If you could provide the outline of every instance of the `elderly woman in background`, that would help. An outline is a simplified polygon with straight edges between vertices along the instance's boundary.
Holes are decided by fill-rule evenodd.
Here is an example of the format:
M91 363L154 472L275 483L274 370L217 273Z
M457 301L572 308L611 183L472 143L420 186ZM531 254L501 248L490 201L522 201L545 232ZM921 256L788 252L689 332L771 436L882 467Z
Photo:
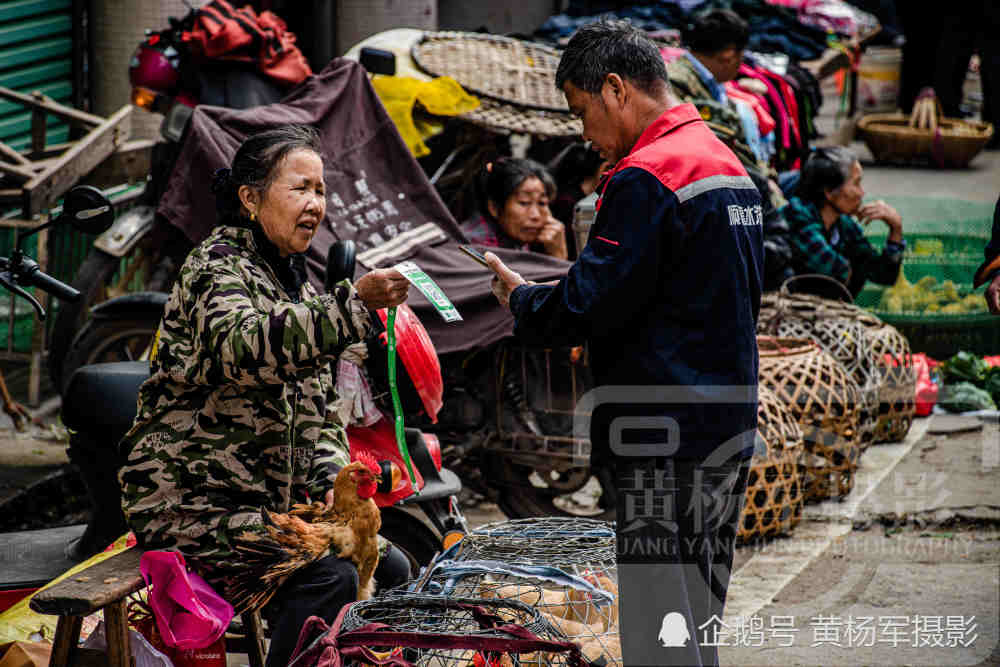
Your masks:
M122 443L128 459L120 474L125 514L143 549L179 549L194 568L223 593L227 576L241 566L233 542L241 532L260 529L262 508L283 514L293 503L321 500L331 504L335 474L350 461L345 429L333 408L337 398L331 363L369 333L369 309L398 305L406 299L408 282L395 270L381 269L337 285L333 293L318 295L305 278L304 254L326 213L326 195L318 134L307 126L286 126L248 137L238 149L230 170L220 170L215 186L221 224L188 256L164 310L150 379L141 387L137 419ZM268 667L287 664L305 619L316 614L331 622L343 604L357 599L357 573L352 563L329 555L301 569L286 582L264 610L272 631ZM392 583L409 574L404 556L392 547L383 556L376 578Z
M855 298L868 280L885 285L892 285L898 277L905 246L901 216L894 208L880 200L863 204L864 190L862 186L863 169L855 155L844 147L817 149L808 159L803 168L799 196L792 197L783 211L790 227L795 274L822 274L842 283ZM874 220L882 220L890 231L884 248L880 253L864 235L863 226ZM809 281L807 285L801 284L796 288L834 298L843 298L843 290L831 290L820 281Z
M476 181L476 194L479 216L463 223L462 230L470 242L487 246L537 251L561 259L567 259L568 255L565 225L552 216L549 205L555 198L557 189L555 182L546 168L533 160L516 158L502 157L484 166Z

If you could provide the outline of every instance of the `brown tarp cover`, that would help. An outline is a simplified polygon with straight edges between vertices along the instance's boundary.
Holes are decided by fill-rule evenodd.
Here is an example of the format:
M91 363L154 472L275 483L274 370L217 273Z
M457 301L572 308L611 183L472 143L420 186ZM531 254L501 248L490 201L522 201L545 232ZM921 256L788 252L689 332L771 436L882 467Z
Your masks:
M472 261L457 248L464 239L462 232L404 143L371 86L364 68L352 60L334 59L322 71L308 78L279 103L242 110L200 105L194 112L183 147L157 211L197 244L217 225L214 196L210 188L215 170L228 165L244 137L287 122L313 125L322 135L328 201L326 222L318 228L307 254L308 275L315 286L321 289L327 250L336 239L352 239L358 244L359 275L371 268L389 266L405 259L413 260L435 280L457 307L465 321L446 324L418 290L413 289L409 300L441 354L487 344L511 333L514 321L507 310L499 306L489 289L491 273ZM527 279L542 282L562 276L570 263L534 253L498 249L493 251Z

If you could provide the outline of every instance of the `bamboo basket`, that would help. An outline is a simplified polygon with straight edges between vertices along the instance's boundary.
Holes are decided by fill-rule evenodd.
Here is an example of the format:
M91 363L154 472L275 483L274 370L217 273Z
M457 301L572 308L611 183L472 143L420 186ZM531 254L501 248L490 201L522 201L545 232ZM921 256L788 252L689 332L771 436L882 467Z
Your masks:
M775 393L798 422L803 432L805 454L803 463L805 498L806 502L834 498L843 498L852 490L860 453L858 438L858 408L860 389L848 373L833 357L808 340L758 336L760 359L760 384Z
M983 148L993 136L994 128L990 123L947 118L943 117L940 105L932 91L924 90L915 105L910 117L899 113L866 115L858 121L858 130L877 161L882 162L894 162L929 161L939 167L965 167Z
M764 295L758 325L758 333L772 335L789 335L779 323L791 313L796 317L813 319L823 314L830 317L852 317L863 326L877 387L877 412L871 439L872 444L901 441L905 438L912 423L915 411L916 374L913 365L911 350L908 340L898 329L884 322L871 312L854 304L825 299L813 295L793 293L773 293ZM862 427L861 438L866 438L866 429Z
M873 352L879 361L880 380L879 408L875 434L875 443L903 441L912 423L915 411L916 374L908 341L896 328L888 324L884 324L878 327L867 328L867 335Z
M767 301L758 320L758 334L780 337L811 340L843 365L860 389L858 435L858 441L862 452L875 442L879 416L882 376L878 357L872 349L866 326L882 323L850 304L806 294L791 293L787 286L796 278L810 276L798 276L786 282L779 293Z
M765 454L755 453L751 463L744 502L739 522L737 539L744 543L754 540L789 533L800 520L804 499L799 468L804 447L801 429L793 416L775 395L765 387L760 386L758 402L758 433L765 446Z
M471 93L519 106L568 114L569 110L564 95L555 85L555 76L561 54L556 49L528 41L490 34L452 31L427 32L412 48L412 56L416 66L432 76L450 76Z

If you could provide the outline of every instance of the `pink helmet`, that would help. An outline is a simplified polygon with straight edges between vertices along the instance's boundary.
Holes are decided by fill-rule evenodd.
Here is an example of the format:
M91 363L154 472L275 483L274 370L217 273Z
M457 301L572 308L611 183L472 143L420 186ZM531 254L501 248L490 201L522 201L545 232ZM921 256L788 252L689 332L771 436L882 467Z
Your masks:
M139 44L131 59L129 69L129 78L133 87L142 87L163 93L172 92L179 80L179 54L175 48L161 40L159 34L153 34L145 41Z

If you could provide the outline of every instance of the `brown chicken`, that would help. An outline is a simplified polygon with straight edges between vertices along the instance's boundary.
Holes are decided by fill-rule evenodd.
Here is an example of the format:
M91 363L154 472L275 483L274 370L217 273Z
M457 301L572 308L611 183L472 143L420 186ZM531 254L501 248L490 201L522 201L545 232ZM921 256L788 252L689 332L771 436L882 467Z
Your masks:
M246 532L236 539L236 550L241 565L236 573L228 577L227 598L238 613L264 606L284 582L300 568L330 553L352 560L358 571L358 600L368 599L374 591L373 574L379 559L377 537L381 524L380 510L373 500L381 471L374 457L362 452L356 460L339 471L334 482L334 497L332 507L320 502L293 505L287 515L262 510L265 527L264 532Z

